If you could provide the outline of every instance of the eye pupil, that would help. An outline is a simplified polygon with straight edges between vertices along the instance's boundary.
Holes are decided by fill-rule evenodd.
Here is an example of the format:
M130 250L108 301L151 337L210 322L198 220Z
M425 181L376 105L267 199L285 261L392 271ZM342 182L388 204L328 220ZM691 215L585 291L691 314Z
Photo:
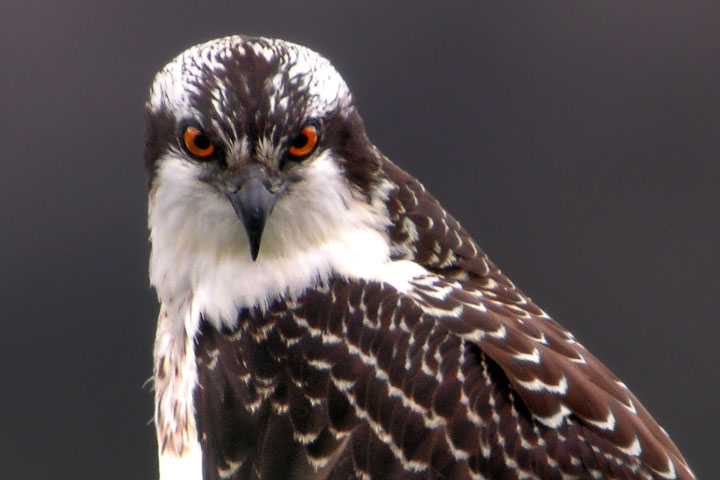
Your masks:
M293 141L292 143L292 147L299 149L303 148L308 142L308 137L303 133L302 133L296 137Z
M207 149L210 145L210 141L207 136L206 136L202 134L198 134L194 139L195 146L200 149L203 150Z

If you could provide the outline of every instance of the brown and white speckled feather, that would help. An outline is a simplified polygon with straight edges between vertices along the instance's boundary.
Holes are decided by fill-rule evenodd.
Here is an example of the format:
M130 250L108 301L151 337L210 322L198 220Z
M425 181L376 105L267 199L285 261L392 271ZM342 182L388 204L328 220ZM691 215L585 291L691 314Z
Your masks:
M390 195L388 203L395 217L391 231L398 254L425 264L431 274L414 280L412 293L402 294L385 283L335 279L296 298L276 301L267 312L242 310L235 330L218 331L205 322L198 339L200 389L196 395L206 478L281 478L502 479L598 478L693 479L678 450L629 390L571 336L511 284L420 184L387 162L384 171L400 187Z
M149 98L146 161L150 201L151 279L162 304L155 349L156 421L161 480L240 479L378 480L442 479L446 480L595 479L694 480L694 476L674 444L622 382L506 278L460 226L416 180L389 161L369 141L345 83L325 59L305 48L278 40L229 37L192 48L170 63L156 78ZM261 253L251 260L245 232L223 189L250 165L264 176L278 198L264 228ZM194 158L181 146L182 128L189 121L201 127L223 155L212 161ZM320 130L318 148L304 160L287 162L286 150L300 127L310 122Z

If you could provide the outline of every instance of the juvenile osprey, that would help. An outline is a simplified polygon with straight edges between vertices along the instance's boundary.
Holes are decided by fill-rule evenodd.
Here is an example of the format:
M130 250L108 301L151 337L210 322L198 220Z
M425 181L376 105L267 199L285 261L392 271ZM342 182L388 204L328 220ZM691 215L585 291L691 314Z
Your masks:
M513 286L460 226L417 180L393 164L369 141L346 84L328 61L309 49L284 41L236 36L205 43L185 51L156 75L147 104L146 164L149 191L150 277L161 302L155 347L156 423L161 479L408 479L694 479L678 449L628 389L566 331Z

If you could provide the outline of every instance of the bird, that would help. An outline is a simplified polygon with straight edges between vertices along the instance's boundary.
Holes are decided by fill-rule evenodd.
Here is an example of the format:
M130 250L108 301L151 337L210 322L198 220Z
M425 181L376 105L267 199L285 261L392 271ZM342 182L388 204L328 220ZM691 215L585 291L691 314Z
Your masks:
M516 287L418 180L396 165L370 141L348 85L327 59L307 47L281 40L237 35L206 42L185 50L155 75L145 106L145 164L151 249L148 271L160 305L154 349L155 422L160 480L272 479L359 480L601 479L690 480L696 478L679 450L630 390L568 332Z

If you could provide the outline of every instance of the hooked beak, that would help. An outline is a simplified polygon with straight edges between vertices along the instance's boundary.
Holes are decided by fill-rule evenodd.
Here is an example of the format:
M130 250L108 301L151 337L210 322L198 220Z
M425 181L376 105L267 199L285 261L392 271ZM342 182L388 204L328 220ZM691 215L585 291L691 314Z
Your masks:
M225 193L232 205L237 215L242 221L248 237L251 257L253 261L257 260L266 219L272 211L277 195L269 190L270 182L266 175L259 167L252 165L244 168L238 179L234 184L234 188Z

